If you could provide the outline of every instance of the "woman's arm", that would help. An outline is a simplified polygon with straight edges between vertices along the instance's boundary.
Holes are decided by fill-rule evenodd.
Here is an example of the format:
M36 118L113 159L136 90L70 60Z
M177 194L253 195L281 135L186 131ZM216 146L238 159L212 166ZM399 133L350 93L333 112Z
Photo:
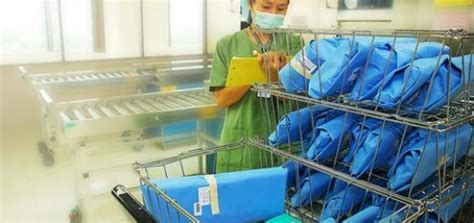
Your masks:
M242 99L249 90L251 86L249 85L248 85L246 86L227 87L221 88L216 90L214 94L216 98L217 104L218 106L222 108L226 108L236 104L237 103Z

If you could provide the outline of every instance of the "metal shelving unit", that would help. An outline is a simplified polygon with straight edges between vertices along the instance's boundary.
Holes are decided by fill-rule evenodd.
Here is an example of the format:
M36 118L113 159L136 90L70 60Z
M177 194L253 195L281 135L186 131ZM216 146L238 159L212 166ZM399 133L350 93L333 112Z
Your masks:
M358 70L357 77L352 80L365 77L377 40L384 39L389 46L385 60L387 64L396 52L397 40L407 39L411 41L413 48L404 48L410 52L410 60L405 64L408 68L406 72L410 73L418 56L417 51L421 43L429 42L439 44L440 49L449 49L444 55L441 50L437 57L433 55L435 68L423 86L427 93L421 110L415 111L402 100L393 108L384 108L376 97L369 100L354 100L350 91L344 90L345 82L352 73L343 71L335 84L341 88L335 93L319 97L312 96L307 92L289 92L284 83L272 83L254 86L252 90L264 96L259 102L274 109L261 110L269 119L269 128L274 130L278 123L275 111L284 111L288 106L294 111L281 119L287 123L272 133L282 137L282 142L272 142L268 139L256 138L247 138L235 144L201 148L168 159L136 164L134 169L141 183L151 188L158 198L162 198L168 211L161 216L155 216L155 221L160 222L168 215L177 213L177 217L183 222L200 222L196 218L149 180L151 179L214 173L203 160L210 154L251 147L281 158L294 166L295 183L288 186L286 212L304 222L322 221L321 214L330 216L338 223L356 216L369 206L378 208L374 222L425 222L434 215L438 222L449 220L463 222L463 207L449 210L455 200L467 203L474 186L473 158L468 154L473 146L471 142L472 135L462 135L467 128L472 130L473 112L473 95L471 80L474 75L474 69L468 68L474 64L474 55L463 58L458 92L451 93L450 81L454 78L452 58L474 53L474 33L457 30L438 31L430 30L326 30L291 29L260 30L275 35L286 35L288 40L292 37L316 41L313 51L319 61L319 40L338 37L349 46L345 55L351 58L352 48L357 41L363 41L368 52ZM324 65L317 62L314 71L304 69L307 60L305 46L301 45L302 51L293 59L301 66L299 78L306 77L306 90L314 78L336 74L320 71ZM203 157L194 164L202 168L192 171L183 169L173 176L165 173L171 163L183 167L182 162L192 157ZM302 190L306 183L322 181L323 177L329 178L321 197L313 198L311 194L303 194ZM400 189L390 185L401 166L401 161L414 163L407 171L406 182ZM321 124L315 121L321 115L328 111L335 117L327 118L322 124L330 122L340 116L343 121L322 136ZM447 102L435 109L424 109L432 90L448 91L441 96ZM447 87L432 87L441 65L438 59L445 55L447 59L446 67ZM317 143L330 145L333 153L326 158L310 157L309 152ZM366 152L366 168L360 173L354 171L358 156L364 155L361 151ZM389 79L389 68L379 73L379 94ZM338 206L326 207L337 198L338 203L351 202L350 208L331 213ZM384 139L384 131L388 135L395 124L400 131L390 142ZM309 176L301 173L318 173L322 175L319 181L311 181ZM342 70L349 70L349 59L343 58ZM336 182L343 182L347 189L336 191ZM305 204L292 202L303 196L309 199ZM282 163L262 163L261 167L274 167ZM404 82L400 86L402 99L406 92L404 86L408 83ZM356 190L363 197L349 193L347 187ZM356 121L345 131L345 127L354 116ZM290 49L290 45L283 45L275 42L280 49ZM153 171L165 171L164 175L152 175ZM318 93L318 85L313 85L314 91ZM369 126L370 122L378 123L375 127ZM417 135L422 135L418 141L414 141ZM288 78L291 85L294 80ZM364 142L371 146L364 147ZM423 94L417 93L413 97Z

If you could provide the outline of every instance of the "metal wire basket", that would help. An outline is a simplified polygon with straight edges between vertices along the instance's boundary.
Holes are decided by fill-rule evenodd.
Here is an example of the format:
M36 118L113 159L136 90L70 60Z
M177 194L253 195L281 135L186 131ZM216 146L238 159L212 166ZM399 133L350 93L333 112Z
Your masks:
M390 202L397 206L395 214L403 216L404 221L408 222L418 218L421 214L421 207L422 203L420 201L407 199L402 196L393 193L377 185L372 185L360 180L353 180L348 175L339 173L315 163L302 159L288 150L275 150L263 145L260 139L248 139L236 143L223 146L209 147L201 148L189 151L170 158L143 163L136 163L134 167L135 173L139 176L142 188L145 185L150 188L148 196L157 196L162 202L153 208L160 210L161 215L155 216L150 218L151 214L145 215L134 214L135 218L138 222L142 222L148 219L158 222L200 222L198 218L193 215L191 210L187 210L178 202L164 191L153 183L150 179L165 179L179 177L213 174L215 170L216 161L215 157L220 153L231 152L239 150L244 152L250 150L256 150L264 156L267 155L271 159L262 159L261 168L267 168L281 165L283 163L293 162L304 167L309 171L313 171L320 170L320 172L327 174L335 181L339 181L360 191L366 194L366 200L373 196L385 197L385 202ZM314 222L324 209L323 204L321 200L309 200L310 206L306 207L301 206L295 207L291 207L291 198L297 196L299 188L291 185L286 192L285 212L302 222ZM124 192L120 192L116 187L115 192L116 196L123 196ZM295 176L296 185L299 185L303 179ZM130 206L129 201L126 201L124 206ZM334 186L332 185L324 190L329 190ZM355 206L350 208L355 210L359 207ZM231 219L235 222L239 219ZM122 187L121 191L126 190ZM148 210L148 214L152 210Z

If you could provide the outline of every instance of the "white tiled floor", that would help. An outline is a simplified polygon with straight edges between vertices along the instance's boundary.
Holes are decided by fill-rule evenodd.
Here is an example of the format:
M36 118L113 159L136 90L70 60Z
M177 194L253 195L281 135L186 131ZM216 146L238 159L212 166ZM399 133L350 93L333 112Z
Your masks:
M2 181L1 212L1 222L69 222L69 211L76 205L74 170L70 152L59 148L55 149L55 164L51 167L43 167L41 157L36 147L36 143L41 137L39 125L28 128L7 130L1 132L1 175ZM128 187L137 186L138 180L132 173L129 166L121 166L116 168L93 172L88 180L89 195L96 194L96 196L90 196L81 203L85 208L82 222L131 222L131 219L109 192L116 184L122 184ZM115 163L119 160L132 162L136 160L149 160L168 156L190 148L184 148L173 150L162 150L150 144L141 153L128 148L113 148L113 154L104 152L90 160L88 166L97 166L108 162Z

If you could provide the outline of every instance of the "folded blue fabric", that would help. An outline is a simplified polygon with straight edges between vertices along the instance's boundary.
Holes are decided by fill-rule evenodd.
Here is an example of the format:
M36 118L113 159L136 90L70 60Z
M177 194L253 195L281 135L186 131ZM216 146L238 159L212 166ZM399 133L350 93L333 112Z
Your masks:
M428 208L436 210L432 213L429 213L428 216L421 216L418 222L425 222L426 219L429 222L438 222L438 217L441 222L448 223L460 210L465 203L468 203L474 194L474 178L462 177L456 181L453 185L445 191L441 193L440 197L441 201L449 201L444 203L437 207L436 208L436 204L430 204ZM429 187L425 194L429 194L433 192L438 187ZM453 194L455 196L452 198Z
M442 222L446 223L450 222L453 217L457 214L464 204L466 204L473 197L474 193L474 178L468 179L464 178L463 180L459 180L450 188L446 191L441 194L440 198L443 200L450 197L454 194L458 194L456 196L447 202L438 207L432 205L429 209L435 209L435 211L427 214L425 214L419 217L417 222L422 223L437 223ZM384 223L397 222L401 222L404 218L405 213L403 212L392 214L394 209L392 209L392 212L386 211L387 214L379 214L380 221L378 222ZM436 187L428 187L428 190L422 195L424 196L433 192ZM463 192L463 184L467 182L467 187ZM416 197L415 195L415 199L420 199L424 197ZM392 204L387 206L393 206L393 202L390 203ZM399 204L398 208L402 208Z
M421 87L417 94L406 100L405 106L416 112L423 110L429 112L434 111L448 103L448 93L450 99L453 100L463 88L463 70L462 57L455 57L451 59L451 70L449 64L448 59L444 59L442 66L439 69L434 78L431 91L429 91L429 81ZM468 64L464 64L465 68L464 75L473 77L472 72L474 72L474 68L471 68L471 75L468 72ZM474 66L472 62L470 66ZM428 99L425 103L426 97ZM449 82L449 88L447 87Z
M374 130L381 126L382 122L382 121L375 119L369 118L364 119L355 125L353 129L351 131L349 141L349 150L345 157L344 156L343 162L348 163L352 163L352 162L357 151L357 148L362 147L364 142L366 139L369 133Z
M196 176L164 179L151 181L201 222L253 222L266 220L284 213L284 206L286 190L286 180L287 170L280 167L276 168L262 169L229 173L218 174L214 176L217 183L217 203L212 200L212 196L208 196L209 192L209 184L203 176ZM178 213L176 209L166 203L162 197L158 197L147 185L143 185L141 188L146 208L152 213L155 218L161 222L178 222ZM218 207L218 212L211 212L211 204ZM190 222L181 217L180 222Z
M337 110L333 110L331 109L326 112L321 114L316 121L314 127L308 135L307 139L305 142L307 146L307 148L311 147L311 145L313 145L318 137L320 132L315 130L319 127L330 121L339 116L344 114L344 112Z
M366 72L362 73L356 81L352 90L350 97L353 100L373 100L382 85L387 83L382 83L383 78L396 69L406 65L411 62L412 59L427 58L435 57L440 55L449 53L449 48L440 43L432 42L425 42L417 44L416 42L407 42L397 41L394 45L393 40L382 45L378 44L374 44L368 63Z
M468 123L446 132L437 133L422 129L417 129L410 133L405 140L398 162L394 163L395 167L389 174L390 178L388 183L390 189L396 192L404 191L408 189L412 186L418 186L431 176L437 169L440 162L445 161L447 166L453 165L454 161L459 161L463 156L467 154L470 147L472 132L472 128Z
M333 218L326 218L328 219L320 220L317 222L324 223L337 223L337 221Z
M287 175L287 187L290 188L295 186L297 178L295 177L298 176L301 182L302 177L303 178L305 178L308 173L308 169L307 167L292 160L286 162L281 166L284 168L288 170Z
M377 217L380 211L381 207L373 205L371 205L362 210L358 212L352 216L344 220L343 223L371 223L376 222Z
M297 208L306 206L313 202L314 202L322 198L326 193L331 181L331 177L329 175L319 172L318 172L302 179L300 185L300 189L299 193L294 194L291 198L291 208Z
M296 111L294 111L282 117L274 132L272 132L268 138L269 144L273 146L281 145L289 142L298 142L303 141L301 137L306 138L307 134L312 130L313 126L317 124L323 120L319 120L329 114L326 112L330 109L320 106L309 106ZM315 121L312 125L311 121Z
M399 140L403 132L403 126L401 125L389 122L385 122L377 120L377 126L371 126L363 137L360 146L355 147L355 152L350 171L353 176L359 177L372 169L380 168L386 166L390 156L397 150ZM356 135L351 142L357 141Z
M450 64L449 55L443 55L440 57L426 58L415 60L413 66L405 65L389 74L387 84L383 86L382 91L375 97L374 101L384 108L396 108L400 102L405 107L415 112L423 110L427 112L434 111L447 103L448 93L453 99L462 88L463 82L462 72L463 68L461 63L462 57L452 58Z
M361 69L365 64L369 49L368 44L350 40L345 38L340 44L328 61L327 59L325 62L311 78L308 92L309 96L314 98L319 99L329 96L335 96L341 93L346 93L350 92L355 81Z
M349 114L339 116L317 127L313 130L315 139L309 150L307 154L308 159L315 160L325 159L333 157L337 151L340 139L344 139L349 132L349 131L362 117L350 114ZM341 144L341 148L344 146Z
M327 39L322 39L317 41L313 40L308 43L299 53L294 56L294 58L279 71L279 78L286 91L290 93L300 93L307 92L309 82L311 78L323 64L333 56L336 49L344 39L342 38L329 38Z
M319 220L324 220L330 218L338 219L340 217L344 216L349 213L352 209L356 209L366 195L366 191L358 187L351 185L347 185L345 182L337 183L341 181L336 181L335 185L332 192L330 194L324 205L323 211L320 216Z

